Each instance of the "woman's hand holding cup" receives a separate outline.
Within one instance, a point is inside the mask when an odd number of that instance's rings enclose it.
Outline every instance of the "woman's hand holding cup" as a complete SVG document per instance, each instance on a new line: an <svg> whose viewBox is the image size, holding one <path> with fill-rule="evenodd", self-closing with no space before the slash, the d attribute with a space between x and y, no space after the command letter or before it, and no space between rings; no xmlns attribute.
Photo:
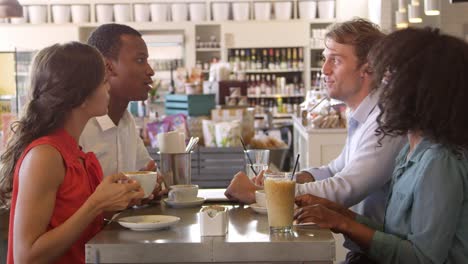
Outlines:
<svg viewBox="0 0 468 264"><path fill-rule="evenodd" d="M128 207L132 200L135 201L140 200L146 195L138 182L127 178L126 176L121 173L105 177L96 189L89 199L94 203L92 204L101 210L99 211L117 211L126 209Z"/></svg>

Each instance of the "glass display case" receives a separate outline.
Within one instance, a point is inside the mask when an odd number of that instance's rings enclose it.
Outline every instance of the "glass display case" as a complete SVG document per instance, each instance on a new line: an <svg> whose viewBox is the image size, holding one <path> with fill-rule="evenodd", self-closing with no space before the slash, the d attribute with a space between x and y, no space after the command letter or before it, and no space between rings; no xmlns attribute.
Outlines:
<svg viewBox="0 0 468 264"><path fill-rule="evenodd" d="M21 115L25 105L28 103L30 79L30 68L33 61L35 55L37 51L25 50L17 49L15 52L15 66L16 70L15 74L16 84L16 106L14 111L17 115Z"/></svg>
<svg viewBox="0 0 468 264"><path fill-rule="evenodd" d="M0 153L7 140L10 132L10 124L21 114L21 110L27 102L29 81L29 68L35 53L34 51L29 51L17 49L13 51L6 51L0 52L0 131Z"/></svg>

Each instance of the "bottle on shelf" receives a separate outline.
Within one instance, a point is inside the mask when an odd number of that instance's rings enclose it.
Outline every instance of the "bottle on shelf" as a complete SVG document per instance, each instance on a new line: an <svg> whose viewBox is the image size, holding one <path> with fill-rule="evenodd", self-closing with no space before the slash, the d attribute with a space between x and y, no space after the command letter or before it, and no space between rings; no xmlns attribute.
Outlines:
<svg viewBox="0 0 468 264"><path fill-rule="evenodd" d="M292 65L292 57L291 50L289 47L287 50L287 54L286 67L287 69L291 69L293 68Z"/></svg>
<svg viewBox="0 0 468 264"><path fill-rule="evenodd" d="M246 60L245 57L245 53L244 49L242 49L240 50L239 69L240 71L244 71L246 68L246 63L245 65Z"/></svg>
<svg viewBox="0 0 468 264"><path fill-rule="evenodd" d="M299 48L298 53L298 68L302 70L304 67L303 53L303 49L301 48Z"/></svg>
<svg viewBox="0 0 468 264"><path fill-rule="evenodd" d="M260 50L257 56L256 67L254 67L258 70L262 69L262 60L261 53Z"/></svg>
<svg viewBox="0 0 468 264"><path fill-rule="evenodd" d="M250 68L248 69L253 70L257 69L256 68L256 61L257 63L256 55L256 51L255 49L251 49L251 59Z"/></svg>
<svg viewBox="0 0 468 264"><path fill-rule="evenodd" d="M292 68L294 69L298 69L297 53L297 49L295 48L293 48L292 51Z"/></svg>
<svg viewBox="0 0 468 264"><path fill-rule="evenodd" d="M232 49L228 50L228 60L232 70L236 72L254 71L271 72L277 71L282 72L300 72L303 68L304 64L303 55L303 47L296 47L294 48L262 48L240 49ZM288 78L289 81L291 78Z"/></svg>
<svg viewBox="0 0 468 264"><path fill-rule="evenodd" d="M246 49L245 52L245 70L249 70L251 68L251 64L250 49Z"/></svg>
<svg viewBox="0 0 468 264"><path fill-rule="evenodd" d="M268 69L269 65L268 51L267 49L263 49L262 65L262 69Z"/></svg>
<svg viewBox="0 0 468 264"><path fill-rule="evenodd" d="M275 63L274 52L273 48L270 48L269 50L269 54L268 69L270 70L274 70L275 68Z"/></svg>

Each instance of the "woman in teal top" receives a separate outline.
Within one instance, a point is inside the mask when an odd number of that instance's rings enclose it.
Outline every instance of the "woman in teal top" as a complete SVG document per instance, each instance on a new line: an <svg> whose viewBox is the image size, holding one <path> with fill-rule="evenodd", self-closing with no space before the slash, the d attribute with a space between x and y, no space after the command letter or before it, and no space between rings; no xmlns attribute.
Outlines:
<svg viewBox="0 0 468 264"><path fill-rule="evenodd" d="M380 128L375 132L381 136L408 135L408 143L400 152L393 172L392 187L387 203L384 223L376 223L341 206L325 199L309 195L297 197L296 202L300 207L295 214L297 222L314 222L323 227L347 236L359 245L371 260L381 263L468 263L468 116L466 108L468 104L468 44L462 40L438 32L432 29L409 29L393 32L375 46L369 57L374 81L383 87L380 102L382 113L378 120Z"/></svg>

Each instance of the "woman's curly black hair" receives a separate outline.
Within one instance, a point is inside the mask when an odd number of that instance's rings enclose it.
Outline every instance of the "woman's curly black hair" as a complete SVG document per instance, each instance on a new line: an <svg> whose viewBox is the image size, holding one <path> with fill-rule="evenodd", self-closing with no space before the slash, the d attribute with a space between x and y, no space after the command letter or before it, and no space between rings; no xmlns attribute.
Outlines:
<svg viewBox="0 0 468 264"><path fill-rule="evenodd" d="M468 44L462 40L452 36L441 34L438 29L427 28L423 29L408 28L390 34L379 42L371 51L368 57L373 74L374 87L381 90L379 105L382 111L377 120L379 127L375 132L382 137L389 136L404 135L411 131L421 131L423 136L435 142L453 149L468 149Z"/></svg>

